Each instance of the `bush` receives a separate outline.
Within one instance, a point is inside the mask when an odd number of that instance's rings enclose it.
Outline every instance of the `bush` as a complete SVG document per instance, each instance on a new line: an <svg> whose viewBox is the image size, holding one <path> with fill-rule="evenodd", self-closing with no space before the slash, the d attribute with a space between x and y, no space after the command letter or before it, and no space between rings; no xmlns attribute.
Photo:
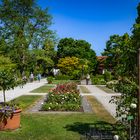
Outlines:
<svg viewBox="0 0 140 140"><path fill-rule="evenodd" d="M54 78L52 76L49 76L49 78L48 76L46 80L48 81L48 84L51 84L53 82Z"/></svg>
<svg viewBox="0 0 140 140"><path fill-rule="evenodd" d="M104 81L104 76L102 75L95 75L97 76L92 76L91 78L92 84L97 85L105 85L106 83L105 79Z"/></svg>
<svg viewBox="0 0 140 140"><path fill-rule="evenodd" d="M112 77L111 72L107 71L105 71L104 76L104 80L107 82L112 80Z"/></svg>
<svg viewBox="0 0 140 140"><path fill-rule="evenodd" d="M47 97L47 102L46 100L42 107L42 110L49 111L49 110L54 111L76 111L80 110L81 106L81 99L79 90L77 89L77 85L74 83L65 83L67 84L57 85L57 87L50 92Z"/></svg>
<svg viewBox="0 0 140 140"><path fill-rule="evenodd" d="M70 80L72 78L70 76L66 75L59 75L55 76L55 79L58 80Z"/></svg>
<svg viewBox="0 0 140 140"><path fill-rule="evenodd" d="M109 89L113 89L112 90L117 92L118 91L117 86L119 81L117 80L113 80L111 81L110 81L106 83L106 87L111 88Z"/></svg>

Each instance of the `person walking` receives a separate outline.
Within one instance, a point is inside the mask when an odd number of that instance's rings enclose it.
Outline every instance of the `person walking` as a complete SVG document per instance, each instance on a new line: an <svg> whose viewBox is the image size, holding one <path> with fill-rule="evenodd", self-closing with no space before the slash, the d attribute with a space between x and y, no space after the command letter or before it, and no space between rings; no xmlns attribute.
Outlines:
<svg viewBox="0 0 140 140"><path fill-rule="evenodd" d="M41 76L40 72L37 76L38 81L40 82L41 78Z"/></svg>

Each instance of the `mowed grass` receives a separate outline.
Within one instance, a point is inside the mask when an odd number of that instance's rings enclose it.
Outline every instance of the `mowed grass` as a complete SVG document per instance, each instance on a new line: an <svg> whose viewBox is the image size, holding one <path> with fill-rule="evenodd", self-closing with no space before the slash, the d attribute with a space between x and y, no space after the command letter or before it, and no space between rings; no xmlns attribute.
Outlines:
<svg viewBox="0 0 140 140"><path fill-rule="evenodd" d="M96 85L96 87L97 87L102 90L106 92L107 93L116 93L114 91L110 89L105 86Z"/></svg>
<svg viewBox="0 0 140 140"><path fill-rule="evenodd" d="M50 85L48 84L43 86L42 86L38 88L31 91L29 92L34 93L48 93L53 87L54 89L54 85Z"/></svg>
<svg viewBox="0 0 140 140"><path fill-rule="evenodd" d="M97 117L103 120L111 123L115 123L116 121L110 114L103 106L100 102L96 101L98 100L92 96L85 96L91 105L93 110L93 111Z"/></svg>
<svg viewBox="0 0 140 140"><path fill-rule="evenodd" d="M97 117L92 114L88 114L83 113L79 114L45 114L22 114L21 119L21 128L15 131L9 132L0 132L0 140L79 140L82 134L84 134L89 131L91 125L97 122Z"/></svg>
<svg viewBox="0 0 140 140"><path fill-rule="evenodd" d="M84 86L79 86L80 90L81 88L82 93L92 93Z"/></svg>
<svg viewBox="0 0 140 140"><path fill-rule="evenodd" d="M22 110L26 110L27 109L36 103L36 101L40 100L42 97L43 96L36 95L38 96L30 95L24 95L22 96L21 96L13 100L14 103L18 104L21 108Z"/></svg>
<svg viewBox="0 0 140 140"><path fill-rule="evenodd" d="M85 134L85 132L89 132L92 126L97 125L95 124L100 124L102 129L104 123L114 123L114 121L110 114L105 111L102 107L94 98L90 96L86 96L93 106L94 110L95 113L76 113L72 114L68 113L53 114L33 113L24 113L24 111L21 115L21 127L18 129L14 131L1 131L0 134L0 140L79 140L81 136ZM30 106L31 106L42 97L40 96L22 96L16 99L19 103L20 102L24 103L24 109L26 109Z"/></svg>

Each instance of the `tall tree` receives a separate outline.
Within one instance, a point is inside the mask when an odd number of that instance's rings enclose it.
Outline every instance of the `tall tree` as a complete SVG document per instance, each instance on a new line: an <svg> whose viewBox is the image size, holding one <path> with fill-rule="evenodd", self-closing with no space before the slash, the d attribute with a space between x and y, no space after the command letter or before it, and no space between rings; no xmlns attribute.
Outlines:
<svg viewBox="0 0 140 140"><path fill-rule="evenodd" d="M21 73L25 70L27 63L28 51L27 51L30 47L37 48L42 48L46 38L54 39L54 35L53 32L48 28L51 24L51 20L52 18L48 12L47 8L43 10L36 4L35 0L27 0L29 1L21 0L1 0L0 3L0 35L1 33L0 39L0 43L3 39L6 43L7 44L5 46L9 52L10 56L17 64L19 69L20 69ZM0 45L0 49L1 51L1 47Z"/></svg>
<svg viewBox="0 0 140 140"><path fill-rule="evenodd" d="M60 40L58 45L57 48L58 48L57 55L58 59L68 57L72 57L72 56L82 59L88 60L89 62L89 71L90 71L94 70L97 62L96 58L96 54L94 50L91 49L91 43L90 45L87 41L83 40L75 40L72 38L64 38Z"/></svg>

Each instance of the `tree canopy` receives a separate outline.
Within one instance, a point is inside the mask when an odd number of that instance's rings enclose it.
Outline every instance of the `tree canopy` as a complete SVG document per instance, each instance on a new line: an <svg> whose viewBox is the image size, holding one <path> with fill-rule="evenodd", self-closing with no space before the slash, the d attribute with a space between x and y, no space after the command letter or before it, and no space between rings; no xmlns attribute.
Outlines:
<svg viewBox="0 0 140 140"><path fill-rule="evenodd" d="M87 59L89 62L89 69L90 71L94 70L97 62L96 58L96 54L94 50L91 49L91 43L90 45L87 41L83 40L75 40L72 38L64 38L60 40L57 47L58 48L57 53L57 57L58 59L68 57L73 57L73 56L78 58L83 59L86 61Z"/></svg>
<svg viewBox="0 0 140 140"><path fill-rule="evenodd" d="M53 31L50 30L49 27L52 23L51 22L52 16L48 13L48 9L42 9L36 4L35 0L27 0L29 1L21 0L1 0L0 5L0 35L1 33L0 40L0 52L4 54L8 54L11 58L13 60L16 62L21 73L25 70L28 64L29 52L27 51L31 48L43 48L44 45L47 39L48 40L54 41L54 35Z"/></svg>

